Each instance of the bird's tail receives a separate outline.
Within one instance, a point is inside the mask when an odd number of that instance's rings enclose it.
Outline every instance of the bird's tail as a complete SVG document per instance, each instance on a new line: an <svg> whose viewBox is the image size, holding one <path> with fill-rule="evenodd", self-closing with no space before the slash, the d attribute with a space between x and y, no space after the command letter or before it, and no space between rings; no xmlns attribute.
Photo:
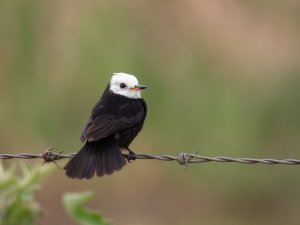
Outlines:
<svg viewBox="0 0 300 225"><path fill-rule="evenodd" d="M101 139L103 140L92 142L86 142L79 152L70 160L64 168L66 171L66 175L71 178L76 178L80 179L84 178L88 179L92 178L95 174L98 176L103 176L107 174L111 174L115 171L120 170L126 163L125 158L121 152L120 148L116 143L106 139Z"/></svg>

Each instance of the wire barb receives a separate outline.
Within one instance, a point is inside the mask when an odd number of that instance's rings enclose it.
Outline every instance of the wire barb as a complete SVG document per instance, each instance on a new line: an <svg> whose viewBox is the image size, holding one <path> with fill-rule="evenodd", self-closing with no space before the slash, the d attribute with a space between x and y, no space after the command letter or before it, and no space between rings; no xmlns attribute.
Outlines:
<svg viewBox="0 0 300 225"><path fill-rule="evenodd" d="M198 150L192 154L181 152L178 156L166 155L139 154L135 154L135 159L152 159L164 161L177 161L180 165L184 165L186 168L189 163L202 163L213 162L226 163L230 163L255 164L262 164L273 165L277 164L290 165L300 165L300 160L294 159L283 159L281 160L268 158L264 159L246 158L217 157L210 157L202 156L198 155ZM63 151L56 153L52 151L53 147L47 149L41 154L20 153L18 154L0 154L0 159L11 159L15 158L26 159L32 159L39 158L44 159L44 163L54 162L59 168L55 161L62 159L67 158L72 158L78 153L73 153L63 154ZM124 157L128 158L129 156L125 154Z"/></svg>
<svg viewBox="0 0 300 225"><path fill-rule="evenodd" d="M183 153L179 153L178 158L177 156L177 160L180 165L184 165L185 167L186 170L187 168L187 166L190 161L191 163L191 161L194 157L195 156L197 155L198 151L195 151L194 154Z"/></svg>

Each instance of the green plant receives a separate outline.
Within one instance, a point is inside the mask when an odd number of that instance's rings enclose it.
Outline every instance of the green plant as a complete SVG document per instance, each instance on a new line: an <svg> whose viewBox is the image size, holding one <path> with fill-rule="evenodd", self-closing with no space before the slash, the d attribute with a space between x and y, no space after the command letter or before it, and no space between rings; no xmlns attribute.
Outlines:
<svg viewBox="0 0 300 225"><path fill-rule="evenodd" d="M92 192L84 192L82 193L68 193L63 196L63 202L66 210L73 219L78 223L82 225L110 225L111 223L104 219L100 214L85 208L82 204L89 200L90 200L94 197Z"/></svg>
<svg viewBox="0 0 300 225"><path fill-rule="evenodd" d="M5 170L0 160L0 225L30 225L34 223L42 214L42 210L38 202L34 201L34 192L40 185L41 180L52 171L53 166L47 165L42 166L40 165L30 166L24 163L19 164L20 168L20 172L19 174L16 166L11 166L9 169Z"/></svg>
<svg viewBox="0 0 300 225"><path fill-rule="evenodd" d="M52 165L47 164L43 166L39 164L35 165L29 165L25 163L20 163L18 167L14 164L9 168L5 170L0 160L0 225L32 225L36 223L37 219L41 217L43 211L40 205L34 198L34 191L38 189L42 180L56 168ZM63 195L63 201L65 208L68 213L78 224L85 225L110 225L110 223L97 213L85 208L82 204L93 198L92 192L84 192L82 193L67 193Z"/></svg>

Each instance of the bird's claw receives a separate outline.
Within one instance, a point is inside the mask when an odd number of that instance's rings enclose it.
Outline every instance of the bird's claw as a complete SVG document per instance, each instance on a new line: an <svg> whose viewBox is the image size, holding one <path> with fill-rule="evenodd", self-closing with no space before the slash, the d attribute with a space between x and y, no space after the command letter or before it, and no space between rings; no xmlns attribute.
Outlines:
<svg viewBox="0 0 300 225"><path fill-rule="evenodd" d="M127 159L128 163L132 163L131 162L136 160L136 154L132 151L129 149L127 149L129 153L127 154L129 155L125 155L126 159Z"/></svg>

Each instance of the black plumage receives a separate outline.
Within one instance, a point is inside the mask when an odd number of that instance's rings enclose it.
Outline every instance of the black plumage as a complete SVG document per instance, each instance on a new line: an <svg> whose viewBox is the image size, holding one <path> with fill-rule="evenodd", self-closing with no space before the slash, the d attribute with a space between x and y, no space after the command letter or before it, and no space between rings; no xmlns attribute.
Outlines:
<svg viewBox="0 0 300 225"><path fill-rule="evenodd" d="M125 158L120 149L125 149L129 150L129 146L140 131L142 129L147 112L147 106L145 101L141 98L130 98L122 94L118 94L111 90L110 89L111 82L107 87L100 99L93 109L90 117L81 134L81 140L86 142L84 145L75 157L71 159L65 167L66 175L72 178L91 178L95 174L98 176L102 176L107 174L111 174L115 171L120 170L126 163ZM141 85L135 85L134 87L128 88L128 92L139 91L145 87Z"/></svg>

